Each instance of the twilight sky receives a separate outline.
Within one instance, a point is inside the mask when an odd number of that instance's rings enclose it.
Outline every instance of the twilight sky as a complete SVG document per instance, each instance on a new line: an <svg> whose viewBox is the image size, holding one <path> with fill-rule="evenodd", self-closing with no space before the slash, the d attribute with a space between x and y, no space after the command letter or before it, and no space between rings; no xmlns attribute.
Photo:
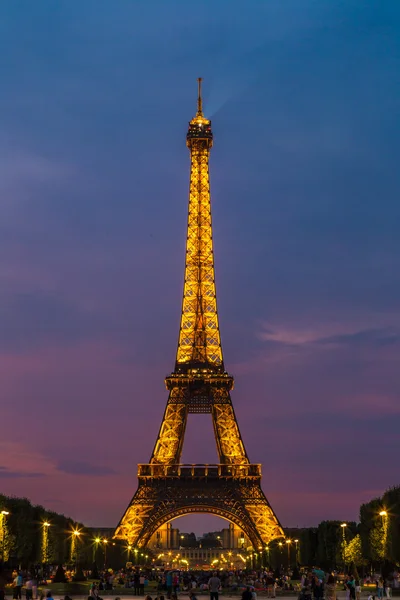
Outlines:
<svg viewBox="0 0 400 600"><path fill-rule="evenodd" d="M217 286L225 364L237 381L232 397L250 460L263 463L263 488L284 526L313 525L325 518L357 519L359 505L399 481L400 429L400 178L399 174L400 3L392 0L227 0L192 2L185 0L56 1L27 2L16 0L0 5L1 96L0 161L0 363L1 390L0 492L24 496L91 525L115 526L136 488L136 463L149 460L167 398L163 378L174 367L182 289L189 166L185 138L187 123L195 112L196 77L204 76L204 113L212 119L215 138L211 168ZM191 416L183 458L187 462L217 462L209 415ZM184 517L179 527L201 531L216 527L214 517Z"/></svg>

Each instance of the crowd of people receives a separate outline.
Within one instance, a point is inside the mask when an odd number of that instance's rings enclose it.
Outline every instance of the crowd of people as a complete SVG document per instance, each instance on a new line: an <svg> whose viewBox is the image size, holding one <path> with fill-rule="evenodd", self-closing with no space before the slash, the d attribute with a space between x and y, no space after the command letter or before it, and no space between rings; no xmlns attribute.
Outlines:
<svg viewBox="0 0 400 600"><path fill-rule="evenodd" d="M360 600L362 591L362 583L360 579L356 579L352 574L341 578L338 584L338 578L333 574L326 574L322 571L318 569L314 570L303 574L301 578L299 600L336 600L337 592L340 587L346 591L346 600ZM375 594L369 593L368 600L382 599L385 598L388 600L391 598L391 587L389 581L382 578L379 574L374 580L370 578L368 584L375 583Z"/></svg>
<svg viewBox="0 0 400 600"><path fill-rule="evenodd" d="M375 583L375 593L369 594L368 600L391 599L391 587L389 581L384 581L382 577L378 575L374 578L366 579L362 582L351 575L346 576L335 573L326 573L319 569L313 568L300 574L300 581L293 582L291 571L278 570L274 571L248 571L244 570L211 572L203 571L179 571L175 570L159 572L143 572L139 570L121 571L103 576L98 583L92 585L90 595L98 600L102 590L112 589L114 585L122 585L127 588L131 588L133 595L144 595L150 579L155 581L157 594L154 599L147 595L145 600L175 600L181 592L189 596L190 600L197 600L197 594L209 593L211 600L218 600L218 596L221 591L228 595L236 593L242 594L242 600L256 600L259 593L265 594L271 599L286 592L298 592L298 600L336 600L338 590L346 590L346 600L361 600L362 584L370 584Z"/></svg>
<svg viewBox="0 0 400 600"><path fill-rule="evenodd" d="M150 581L156 593L154 600L177 600L179 593L187 594L190 600L197 600L198 594L209 594L211 600L219 600L219 594L223 591L226 595L241 594L243 600L257 600L257 594L261 593L271 599L286 592L297 592L297 600L336 600L338 590L346 590L346 600L360 600L363 584L369 585L368 590L374 584L373 592L369 593L368 600L389 600L391 596L391 582L380 575L366 578L362 581L350 575L346 576L335 573L326 573L317 567L296 574L296 581L292 580L293 572L278 569L273 572L268 570L256 571L243 570L229 571L221 570L217 572L143 569L132 567L115 571L111 569L104 570L90 586L89 599L100 600L102 596L120 587L129 588L133 596L144 596L144 600L153 600L149 595L145 596ZM45 590L48 580L39 573L13 571L12 576L12 584L6 591L12 594L14 600L38 600L53 599L50 591L39 591L40 583ZM0 600L5 600L6 587L0 576ZM87 571L86 576L90 579L92 574ZM393 578L398 581L396 572Z"/></svg>

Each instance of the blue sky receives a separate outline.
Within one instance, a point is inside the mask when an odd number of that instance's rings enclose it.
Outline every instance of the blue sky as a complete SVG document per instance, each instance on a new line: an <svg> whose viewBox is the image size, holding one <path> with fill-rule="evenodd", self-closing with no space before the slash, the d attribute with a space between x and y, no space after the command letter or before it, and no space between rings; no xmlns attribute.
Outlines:
<svg viewBox="0 0 400 600"><path fill-rule="evenodd" d="M0 353L2 421L0 492L23 495L91 524L115 525L134 491L136 463L148 461L167 397L162 379L174 366L182 288L189 166L185 137L187 122L195 112L196 77L204 77L204 113L212 119L215 140L210 161L218 296L225 364L236 379L233 400L250 459L263 463L264 489L284 526L311 525L325 518L356 519L360 503L395 484L400 443L399 363L400 345L399 127L400 5L392 1L291 0L194 2L158 1L15 2L0 6L1 95L0 166ZM217 460L210 422L201 417L189 424L184 460L201 462ZM202 518L200 529L212 522Z"/></svg>

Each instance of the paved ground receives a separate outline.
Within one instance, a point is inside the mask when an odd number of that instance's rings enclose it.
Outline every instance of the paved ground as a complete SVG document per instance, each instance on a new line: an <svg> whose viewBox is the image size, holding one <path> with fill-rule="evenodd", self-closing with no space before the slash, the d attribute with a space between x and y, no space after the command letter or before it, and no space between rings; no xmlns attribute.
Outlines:
<svg viewBox="0 0 400 600"><path fill-rule="evenodd" d="M115 600L119 597L122 600L144 600L145 596L124 595L124 594L119 596L117 592L112 595L101 595L102 600ZM240 592L232 595L226 594L219 594L219 600L240 600L241 596ZM275 600L297 600L299 594L295 593L288 595L278 595ZM346 600L346 592L341 589L337 591L337 600ZM88 600L88 595L72 595L73 600ZM188 600L189 597L187 593L183 592L178 595L178 600ZM204 593L198 593L198 600L209 600L208 594ZM362 600L366 600L371 593L371 591L366 589L362 593ZM267 600L267 596L266 592L258 592L257 597ZM64 596L56 593L54 595L54 600L64 600ZM11 600L12 596L12 591L7 590L5 600ZM149 595L155 600L157 593L149 591Z"/></svg>

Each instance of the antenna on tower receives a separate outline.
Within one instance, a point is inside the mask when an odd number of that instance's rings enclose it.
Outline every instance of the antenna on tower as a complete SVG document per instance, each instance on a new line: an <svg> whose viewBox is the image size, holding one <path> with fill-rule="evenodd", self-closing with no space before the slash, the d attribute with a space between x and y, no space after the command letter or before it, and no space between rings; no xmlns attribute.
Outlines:
<svg viewBox="0 0 400 600"><path fill-rule="evenodd" d="M202 78L200 77L197 79L198 83L198 91L197 110L197 116L203 116L202 107L202 101L201 90Z"/></svg>

